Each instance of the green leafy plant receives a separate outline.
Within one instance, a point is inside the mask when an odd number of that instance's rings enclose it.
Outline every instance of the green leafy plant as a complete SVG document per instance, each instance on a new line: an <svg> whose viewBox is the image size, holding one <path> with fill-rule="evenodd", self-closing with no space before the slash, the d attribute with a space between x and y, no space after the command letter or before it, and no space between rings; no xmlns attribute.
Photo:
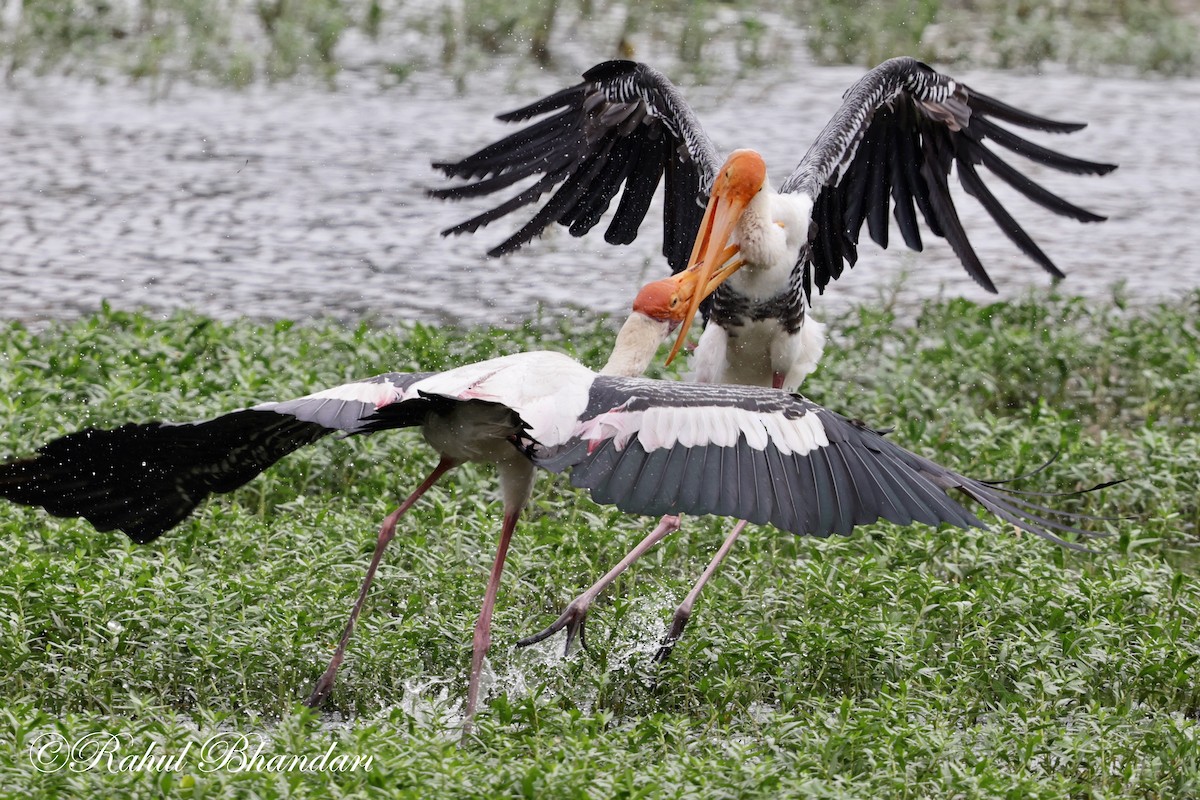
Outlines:
<svg viewBox="0 0 1200 800"><path fill-rule="evenodd" d="M649 663L671 612L729 527L725 520L691 519L600 597L589 623L589 650L561 658L561 637L529 651L511 643L550 622L565 603L641 538L651 522L595 505L561 479L543 478L510 555L494 623L492 695L465 747L457 745L471 630L495 544L499 500L487 469L457 469L405 518L373 591L328 708L314 713L299 705L334 645L369 558L379 520L433 463L420 438L404 433L322 443L294 454L246 487L206 503L195 516L148 547L31 509L0 503L0 668L5 676L0 718L0 779L8 791L29 795L228 796L541 797L1189 797L1200 793L1200 586L1197 557L1200 444L1200 293L1170 304L1137 309L1054 295L981 306L964 301L930 302L907 324L893 312L861 308L834 322L826 360L804 389L814 400L877 425L896 425L895 440L971 475L1004 479L1058 459L1020 487L1061 492L1120 477L1126 482L1090 495L1046 499L1057 507L1110 516L1098 555L1070 553L999 524L973 531L876 524L825 541L751 527L701 599L691 625L666 666ZM70 429L154 418L193 419L391 369L439 369L503 353L548 346L599 364L611 343L611 326L545 318L516 329L404 328L216 321L182 312L166 320L107 309L36 332L10 322L0 328L0 458L13 458ZM28 753L38 735L116 734L130 751L153 743L174 753L221 731L258 737L268 752L373 756L371 770L303 774L200 769L195 754L181 771L37 770Z"/></svg>

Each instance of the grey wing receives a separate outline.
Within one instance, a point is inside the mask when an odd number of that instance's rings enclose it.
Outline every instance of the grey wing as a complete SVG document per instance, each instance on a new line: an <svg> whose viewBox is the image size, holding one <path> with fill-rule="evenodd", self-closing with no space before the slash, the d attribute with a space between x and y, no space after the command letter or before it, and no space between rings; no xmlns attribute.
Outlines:
<svg viewBox="0 0 1200 800"><path fill-rule="evenodd" d="M177 423L157 422L131 423L109 430L90 428L56 439L39 448L37 457L0 464L0 495L14 502L42 507L55 516L84 517L100 531L119 529L138 543L151 541L186 518L209 494L234 491L290 453L335 431L356 433L368 431L366 423L377 407L371 397L393 394L427 375L392 373L296 400L242 409L199 422ZM344 399L331 396L341 389Z"/></svg>
<svg viewBox="0 0 1200 800"><path fill-rule="evenodd" d="M917 521L936 526L944 522L962 528L982 526L980 520L947 493L956 488L995 514L1021 528L1068 547L1079 547L1060 538L1063 533L1093 534L1047 518L1048 511L987 483L967 478L896 445L862 423L850 421L799 396L767 389L600 377L593 385L591 399L576 434L555 445L530 448L534 463L555 472L571 469L572 484L588 489L597 502L613 504L624 511L653 515L669 513L713 514L773 525L796 534L820 536L849 533L855 526L885 519L901 524Z"/></svg>
<svg viewBox="0 0 1200 800"><path fill-rule="evenodd" d="M488 253L494 257L514 251L555 223L568 227L572 234L580 237L596 226L618 192L622 196L604 236L610 244L628 244L636 238L656 189L665 176L664 255L675 272L684 268L703 215L703 204L720 163L716 149L677 88L660 73L646 65L629 61L608 61L591 68L580 83L499 117L503 121L522 122L543 118L461 160L433 164L448 177L465 179L465 183L429 192L434 198L459 199L494 194L531 178L532 182L493 208L444 231L443 235L471 232L539 200L545 192L554 193L520 229Z"/></svg>
<svg viewBox="0 0 1200 800"><path fill-rule="evenodd" d="M1057 196L1010 165L987 146L989 142L1047 167L1072 174L1106 174L1116 166L1071 157L1026 140L996 122L1060 134L1084 128L1085 124L1054 121L1022 111L974 90L912 58L896 58L879 65L849 89L841 106L790 177L782 184L781 191L804 193L815 201L809 246L803 256L807 290L814 282L819 292L857 260L857 245L864 222L874 242L887 248L889 206L908 248L923 249L917 209L933 235L945 238L971 277L989 292L997 291L966 235L950 193L949 176L953 164L967 193L977 199L1004 233L1031 259L1057 278L1064 275L985 185L976 167L981 166L1037 204L1053 212L1088 223L1104 219Z"/></svg>

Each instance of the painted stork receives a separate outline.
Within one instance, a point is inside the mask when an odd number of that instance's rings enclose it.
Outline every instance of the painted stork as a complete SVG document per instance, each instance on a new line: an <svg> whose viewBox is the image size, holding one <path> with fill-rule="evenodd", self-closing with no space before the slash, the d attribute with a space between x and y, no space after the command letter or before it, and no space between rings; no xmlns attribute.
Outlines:
<svg viewBox="0 0 1200 800"><path fill-rule="evenodd" d="M1001 229L1026 255L1057 278L1064 275L988 189L976 168L979 164L1028 198L1055 213L1086 222L1104 219L1049 192L995 154L988 142L1049 168L1077 174L1105 174L1116 167L1063 155L1016 135L996 121L1047 132L1072 132L1085 126L1038 117L978 92L912 58L894 58L870 71L846 92L842 104L777 193L769 183L764 159L754 150L736 150L724 161L681 93L665 76L643 63L607 61L584 73L584 81L499 117L511 122L537 121L459 161L434 163L444 174L467 182L430 192L435 198L460 199L496 193L533 177L534 181L498 206L442 232L447 235L473 231L553 193L525 225L489 252L493 257L514 251L557 222L579 237L596 226L618 192L622 195L604 237L610 244L633 242L659 183L664 181L663 254L679 278L673 300L688 307L668 362L680 351L702 299L714 292L707 325L692 358L695 380L797 389L817 365L824 348L824 327L809 315L814 283L819 292L856 262L859 235L865 223L872 240L887 248L889 206L907 246L922 250L918 208L930 232L947 240L970 276L989 292L997 292L959 219L948 179L954 164L966 192L977 199ZM566 626L568 649L597 593L679 523L666 519L618 565L572 602L551 627L520 642L527 646ZM682 631L698 594L745 527L737 524L680 606L658 659L665 658Z"/></svg>
<svg viewBox="0 0 1200 800"><path fill-rule="evenodd" d="M598 374L558 352L531 352L497 358L437 373L389 373L282 402L266 402L203 421L130 423L108 430L89 428L49 442L31 458L0 464L0 496L62 516L85 518L100 531L121 530L137 543L152 541L185 519L209 494L233 491L296 449L338 431L354 435L415 426L441 457L435 469L381 525L372 559L333 658L305 703L316 706L328 696L379 564L400 517L449 469L468 461L496 464L504 506L500 541L474 632L466 714L469 721L477 707L483 658L490 644L490 623L507 551L520 513L531 495L536 467L555 472L570 470L572 484L589 490L594 500L637 514L718 514L771 525L798 534L826 536L883 518L897 523L983 527L979 519L947 494L956 488L1003 520L1067 547L1080 548L1060 534L1096 535L1048 517L1052 512L992 483L967 478L896 445L861 422L848 419L793 394L767 388L692 384L638 378L682 317L680 306L664 303L674 287L658 281L641 291L605 368Z"/></svg>
<svg viewBox="0 0 1200 800"><path fill-rule="evenodd" d="M694 355L695 371L701 381L797 388L819 358L823 338L807 316L814 284L820 293L855 262L862 226L882 248L888 245L890 206L906 246L922 250L918 208L930 233L946 239L970 276L989 292L997 292L959 219L947 178L955 165L961 183L1024 254L1057 278L1064 275L1013 218L981 179L978 164L1045 209L1086 223L1104 219L1053 194L999 157L988 142L1049 168L1075 174L1105 174L1116 166L1066 156L1020 137L997 122L1048 132L1069 133L1085 126L1036 116L976 91L914 59L901 56L882 63L849 88L839 109L777 192L771 187L762 158L752 150L736 150L724 161L677 87L648 65L629 61L607 61L584 73L583 81L498 118L512 122L539 120L459 161L434 163L437 170L467 182L430 192L435 198L460 199L497 193L531 177L536 180L499 205L442 233L472 232L553 192L532 218L488 254L509 254L557 222L579 237L596 226L618 192L622 195L604 237L613 244L633 242L659 183L664 181L663 252L674 273L696 265L729 282L714 294L709 323ZM691 291L686 300L694 316L704 291ZM680 330L673 356L685 338L691 316Z"/></svg>

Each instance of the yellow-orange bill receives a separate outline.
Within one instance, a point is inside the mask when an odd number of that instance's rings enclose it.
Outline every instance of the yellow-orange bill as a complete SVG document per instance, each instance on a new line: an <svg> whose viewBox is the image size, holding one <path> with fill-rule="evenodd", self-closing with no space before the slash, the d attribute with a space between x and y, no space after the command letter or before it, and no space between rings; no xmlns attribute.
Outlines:
<svg viewBox="0 0 1200 800"><path fill-rule="evenodd" d="M734 273L744 265L744 261L738 256L739 248L735 245L729 245L718 256L721 266L702 279L699 266L678 274L671 279L677 283L676 296L687 303L686 310L680 316L680 331L673 348L666 361L668 366L682 347L700 304Z"/></svg>
<svg viewBox="0 0 1200 800"><path fill-rule="evenodd" d="M714 192L705 213L688 268L679 275L682 296L684 291L690 289L687 308L675 343L666 363L670 364L682 347L702 301L743 265L740 259L731 260L739 251L737 245L729 244L730 236L750 200L737 197L727 197Z"/></svg>
<svg viewBox="0 0 1200 800"><path fill-rule="evenodd" d="M761 156L752 150L737 150L732 153L715 178L710 197L686 269L680 276L681 300L689 289L687 308L676 342L667 360L668 365L682 347L701 302L745 263L737 257L739 246L730 243L731 236L753 198L763 189L766 181L766 168Z"/></svg>

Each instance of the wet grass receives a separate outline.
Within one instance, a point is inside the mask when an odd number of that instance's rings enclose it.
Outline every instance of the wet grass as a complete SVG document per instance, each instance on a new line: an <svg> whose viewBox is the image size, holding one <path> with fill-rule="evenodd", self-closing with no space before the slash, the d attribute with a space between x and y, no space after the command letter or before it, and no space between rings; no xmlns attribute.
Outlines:
<svg viewBox="0 0 1200 800"><path fill-rule="evenodd" d="M1052 4L1003 0L795 0L784 5L746 0L662 0L649 4L625 0L469 0L429 4L390 0L257 0L252 3L210 3L197 0L27 0L10 6L0 23L0 65L10 77L22 71L54 71L144 79L163 89L179 78L237 86L257 81L313 77L330 83L342 68L373 68L383 85L399 84L416 70L443 69L457 76L492 67L497 55L516 55L549 66L564 49L592 53L595 60L612 56L674 57L674 69L708 75L717 62L724 77L732 64L747 70L778 62L790 68L796 42L802 39L818 62L872 65L894 55L911 54L942 64L1029 68L1051 61L1091 72L1127 67L1139 73L1194 75L1200 64L1200 20L1191 0L1111 3L1103 0L1066 0Z"/></svg>
<svg viewBox="0 0 1200 800"><path fill-rule="evenodd" d="M997 478L1030 471L1058 449L1062 455L1026 486L1064 491L1123 476L1122 485L1055 504L1118 517L1096 555L1070 553L1002 526L970 532L877 524L825 542L751 528L699 604L691 627L664 669L649 666L664 625L728 525L696 518L620 580L594 608L587 652L560 659L561 638L533 652L512 649L642 536L650 523L595 506L560 479L542 478L510 557L494 626L495 693L465 747L459 748L455 712L461 708L473 621L498 531L498 499L490 470L462 468L402 522L326 713L315 715L298 705L327 659L361 578L380 518L433 462L412 433L322 443L290 457L246 488L205 505L194 518L147 547L30 509L0 504L0 739L0 785L16 795L233 797L334 796L361 790L388 797L1186 797L1200 794L1200 584L1194 547L1199 536L1200 293L1167 306L1137 310L1061 297L980 306L960 301L927 304L916 318L866 309L832 321L834 343L805 391L831 407L895 429L895 440L971 475ZM151 418L191 419L389 369L439 368L536 346L564 349L595 365L610 346L609 329L577 320L519 330L379 329L216 322L187 314L163 319L106 311L35 334L11 323L0 329L0 458L26 454L47 438L85 426ZM265 742L264 756L371 755L371 769L301 775L219 765L213 734ZM120 749L90 769L38 772L28 756L47 736L116 736ZM182 770L120 769L119 758L152 748L158 755L185 753Z"/></svg>

